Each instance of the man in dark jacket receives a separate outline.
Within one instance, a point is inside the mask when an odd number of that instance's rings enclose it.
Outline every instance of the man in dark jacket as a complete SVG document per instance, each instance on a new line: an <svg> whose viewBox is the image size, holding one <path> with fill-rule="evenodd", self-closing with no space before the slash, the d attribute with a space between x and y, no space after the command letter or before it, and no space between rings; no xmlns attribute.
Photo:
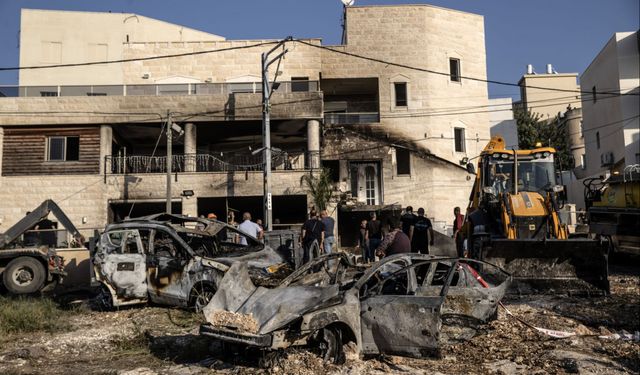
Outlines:
<svg viewBox="0 0 640 375"><path fill-rule="evenodd" d="M312 210L309 214L309 219L303 224L301 234L303 250L303 264L306 264L310 260L312 255L311 252L313 247L318 246L318 255L320 255L320 250L323 246L325 230L324 225L318 216L316 211Z"/></svg>
<svg viewBox="0 0 640 375"><path fill-rule="evenodd" d="M434 245L434 237L431 220L424 216L425 212L424 208L418 208L418 215L412 227L411 234L412 232L411 243L412 251L423 254L429 254L429 245Z"/></svg>

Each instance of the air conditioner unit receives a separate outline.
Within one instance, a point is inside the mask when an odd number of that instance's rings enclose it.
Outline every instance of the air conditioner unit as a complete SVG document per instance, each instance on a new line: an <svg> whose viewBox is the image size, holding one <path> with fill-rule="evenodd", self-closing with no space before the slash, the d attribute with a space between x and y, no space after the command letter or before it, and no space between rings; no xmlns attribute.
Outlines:
<svg viewBox="0 0 640 375"><path fill-rule="evenodd" d="M601 154L601 166L603 167L610 166L614 164L614 156L613 152L608 152Z"/></svg>

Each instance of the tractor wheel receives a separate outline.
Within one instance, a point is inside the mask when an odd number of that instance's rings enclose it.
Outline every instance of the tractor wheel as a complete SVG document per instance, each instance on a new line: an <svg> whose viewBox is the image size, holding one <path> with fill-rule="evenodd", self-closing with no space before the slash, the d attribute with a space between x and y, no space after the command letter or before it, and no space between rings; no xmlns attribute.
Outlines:
<svg viewBox="0 0 640 375"><path fill-rule="evenodd" d="M44 266L37 259L30 257L19 257L9 262L3 273L3 281L4 285L9 292L13 294L31 294L40 290L44 285L46 277L46 272Z"/></svg>

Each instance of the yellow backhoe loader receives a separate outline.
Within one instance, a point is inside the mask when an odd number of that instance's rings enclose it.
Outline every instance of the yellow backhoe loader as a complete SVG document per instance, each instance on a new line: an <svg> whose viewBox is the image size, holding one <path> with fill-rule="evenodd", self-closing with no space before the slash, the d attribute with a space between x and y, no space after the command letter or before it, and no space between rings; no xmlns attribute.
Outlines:
<svg viewBox="0 0 640 375"><path fill-rule="evenodd" d="M491 139L478 158L476 178L471 195L463 231L468 256L495 264L511 273L514 278L511 291L518 294L609 294L607 244L602 241L585 238L569 238L566 225L562 223L558 214L564 187L557 185L554 163L555 148L543 147L530 150L506 150L504 139L498 135Z"/></svg>

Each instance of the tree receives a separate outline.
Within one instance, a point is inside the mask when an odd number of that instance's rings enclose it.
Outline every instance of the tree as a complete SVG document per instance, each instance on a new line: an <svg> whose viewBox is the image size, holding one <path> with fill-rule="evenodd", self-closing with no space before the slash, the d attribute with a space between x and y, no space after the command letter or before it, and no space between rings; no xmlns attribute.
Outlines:
<svg viewBox="0 0 640 375"><path fill-rule="evenodd" d="M314 175L313 172L306 174L301 177L301 184L305 184L309 191L314 201L315 205L318 210L326 209L333 193L333 183L331 179L331 175L329 170L322 168L318 174Z"/></svg>
<svg viewBox="0 0 640 375"><path fill-rule="evenodd" d="M566 127L557 116L554 120L548 121L541 120L540 115L526 110L517 110L514 114L517 124L519 149L531 149L536 148L538 143L544 146L552 147L556 149L555 163L558 171L570 169L574 167L574 161L569 149L567 142L567 132Z"/></svg>

